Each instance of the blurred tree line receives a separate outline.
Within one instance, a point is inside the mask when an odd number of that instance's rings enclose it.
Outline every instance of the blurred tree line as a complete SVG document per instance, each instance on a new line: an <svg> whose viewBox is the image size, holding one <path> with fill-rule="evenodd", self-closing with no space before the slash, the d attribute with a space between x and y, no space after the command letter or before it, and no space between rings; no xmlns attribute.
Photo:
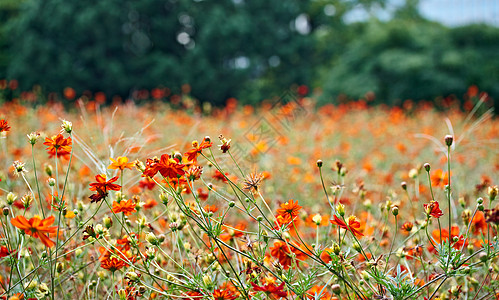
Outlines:
<svg viewBox="0 0 499 300"><path fill-rule="evenodd" d="M193 97L220 105L230 96L251 104L274 95L279 95L294 84L322 88L321 102L335 102L340 94L355 98L364 97L367 92L374 92L378 103L398 104L407 99L432 99L436 96L454 94L461 96L471 84L475 84L495 98L499 95L499 29L486 25L471 25L452 29L424 19L417 13L417 0L409 0L397 10L389 21L380 21L374 12L384 7L386 0L216 0L89 0L85 1L47 0L3 0L0 4L0 18L7 21L0 24L0 78L17 78L21 89L30 89L37 83L47 91L60 92L69 85L81 94L84 90L102 91L109 96L119 95L126 99L133 90L163 86L178 90L187 82ZM345 22L345 15L360 8L369 14L365 21L353 23Z"/></svg>

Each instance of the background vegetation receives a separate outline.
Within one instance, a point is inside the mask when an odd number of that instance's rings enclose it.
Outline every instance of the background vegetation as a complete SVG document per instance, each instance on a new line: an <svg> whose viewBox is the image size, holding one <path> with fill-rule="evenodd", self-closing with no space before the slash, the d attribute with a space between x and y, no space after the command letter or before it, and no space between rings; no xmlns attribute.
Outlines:
<svg viewBox="0 0 499 300"><path fill-rule="evenodd" d="M460 98L470 85L476 85L497 99L499 87L495 84L499 79L499 29L485 24L451 28L424 19L417 10L417 1L408 1L394 12L389 20L380 21L376 13L386 5L386 0L340 0L302 1L226 0L213 2L192 0L94 1L80 2L57 0L36 1L30 0L17 1L5 0L0 5L0 15L5 22L0 23L0 78L17 79L22 90L29 90L35 85L60 93L68 86L73 87L78 95L88 89L92 92L103 91L110 99L114 94L127 99L135 90L167 87L177 94L183 84L189 84L191 95L203 101L222 105L231 96L248 103L255 103L274 95L278 95L293 85L305 85L322 92L321 103L334 102L343 94L350 98L363 98L367 92L374 92L378 103L399 104L409 98L419 100L454 94ZM346 22L346 15L359 7L371 14L362 22Z"/></svg>

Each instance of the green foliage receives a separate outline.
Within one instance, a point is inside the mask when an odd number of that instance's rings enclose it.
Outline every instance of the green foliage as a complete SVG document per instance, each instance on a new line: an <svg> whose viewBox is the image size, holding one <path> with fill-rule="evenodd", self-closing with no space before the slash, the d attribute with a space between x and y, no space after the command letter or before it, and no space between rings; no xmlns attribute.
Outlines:
<svg viewBox="0 0 499 300"><path fill-rule="evenodd" d="M239 92L251 87L253 79L259 79L269 72L272 86L290 86L293 82L305 82L306 66L299 56L311 51L313 44L312 36L298 32L291 24L305 9L307 2L295 0L289 1L197 1L190 0L96 1L79 2L58 0L27 1L23 7L21 16L10 23L12 61L8 67L8 77L19 79L22 88L29 88L35 84L40 84L48 90L61 92L65 86L72 86L80 93L84 89L128 96L130 89L151 88L162 85L174 88L188 82L192 87L192 94L200 99L220 102L231 96L238 96ZM291 69L304 71L288 72L282 76L275 76L276 72ZM276 70L268 63L271 58L278 62L274 64Z"/></svg>
<svg viewBox="0 0 499 300"><path fill-rule="evenodd" d="M432 100L436 97L454 94L460 97L466 90L468 86L475 84L495 97L499 96L499 88L494 84L499 78L499 58L493 54L499 52L499 29L484 25L473 25L451 29L435 23L417 19L396 19L385 23L374 19L364 24L357 38L347 45L344 52L337 58L322 80L324 88L323 101L330 101L342 93L353 98L363 98L367 92L375 92L378 103L398 104L407 99L422 100L420 99Z"/></svg>

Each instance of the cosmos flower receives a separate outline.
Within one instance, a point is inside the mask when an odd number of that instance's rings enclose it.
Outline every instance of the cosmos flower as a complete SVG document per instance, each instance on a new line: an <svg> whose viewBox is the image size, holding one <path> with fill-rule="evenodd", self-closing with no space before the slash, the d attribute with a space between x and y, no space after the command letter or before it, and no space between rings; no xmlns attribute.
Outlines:
<svg viewBox="0 0 499 300"><path fill-rule="evenodd" d="M52 247L56 244L51 240L49 239L48 234L52 233L56 233L57 226L49 226L54 223L55 217L51 216L43 220L36 216L28 220L23 216L17 216L11 220L12 225L22 230L27 234L40 239L43 244L48 247Z"/></svg>

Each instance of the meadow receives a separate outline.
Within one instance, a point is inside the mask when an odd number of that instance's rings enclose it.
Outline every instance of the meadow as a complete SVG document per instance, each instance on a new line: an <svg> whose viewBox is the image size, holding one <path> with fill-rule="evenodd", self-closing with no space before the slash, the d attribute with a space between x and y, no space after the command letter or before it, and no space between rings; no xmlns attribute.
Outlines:
<svg viewBox="0 0 499 300"><path fill-rule="evenodd" d="M169 100L133 101L106 106L94 98L79 99L66 106L56 100L35 106L27 96L0 106L0 179L1 219L0 299L350 299L499 299L497 233L499 221L497 203L499 164L499 122L484 94L470 93L465 102L451 99L438 109L430 103L406 101L402 107L371 106L364 100L318 107L313 97L273 98L257 107L241 105L233 98L223 107L200 105L186 95Z"/></svg>

